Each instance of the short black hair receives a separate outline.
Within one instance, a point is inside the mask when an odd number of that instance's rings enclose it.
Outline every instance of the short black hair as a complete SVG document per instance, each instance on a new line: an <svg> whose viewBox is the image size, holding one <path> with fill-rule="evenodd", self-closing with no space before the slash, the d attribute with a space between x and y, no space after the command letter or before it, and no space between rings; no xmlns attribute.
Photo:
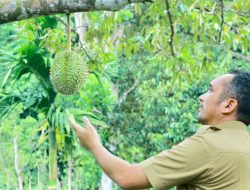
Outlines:
<svg viewBox="0 0 250 190"><path fill-rule="evenodd" d="M237 120L241 121L247 125L249 125L250 123L250 72L243 71L239 70L231 70L229 73L234 75L234 77L230 83L229 82L229 87L234 99L236 99L238 103L237 112L236 111Z"/></svg>

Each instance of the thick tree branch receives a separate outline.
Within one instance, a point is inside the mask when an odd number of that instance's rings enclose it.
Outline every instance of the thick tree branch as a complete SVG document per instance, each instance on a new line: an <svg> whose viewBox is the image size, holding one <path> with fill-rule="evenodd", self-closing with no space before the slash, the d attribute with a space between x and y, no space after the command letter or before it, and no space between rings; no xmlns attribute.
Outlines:
<svg viewBox="0 0 250 190"><path fill-rule="evenodd" d="M169 2L170 1L166 0L166 10L167 12L170 25L171 33L170 39L169 43L171 48L171 52L173 57L175 56L174 47L174 31L175 33L174 28L172 17L170 10L170 7Z"/></svg>
<svg viewBox="0 0 250 190"><path fill-rule="evenodd" d="M39 16L49 15L63 13L65 14L77 12L84 12L98 10L105 10L114 11L118 10L131 3L147 2L149 0L80 0L76 1L64 0L0 0L0 24L15 21L26 19Z"/></svg>

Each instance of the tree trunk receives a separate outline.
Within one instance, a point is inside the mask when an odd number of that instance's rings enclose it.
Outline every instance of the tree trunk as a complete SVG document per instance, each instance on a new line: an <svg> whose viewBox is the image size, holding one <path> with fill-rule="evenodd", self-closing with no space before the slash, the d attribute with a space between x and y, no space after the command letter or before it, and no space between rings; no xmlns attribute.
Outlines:
<svg viewBox="0 0 250 190"><path fill-rule="evenodd" d="M15 163L15 169L18 180L18 188L19 190L23 190L23 179L19 164L19 158L18 149L18 145L17 136L15 136L13 141L14 143L14 147Z"/></svg>
<svg viewBox="0 0 250 190"><path fill-rule="evenodd" d="M113 182L104 172L102 174L100 188L99 186L99 190L112 190L112 186Z"/></svg>
<svg viewBox="0 0 250 190"><path fill-rule="evenodd" d="M124 32L124 24L119 24L121 25L116 26L115 30L112 36L111 37L111 41L112 41L114 45L115 50L116 52L120 43L120 40Z"/></svg>
<svg viewBox="0 0 250 190"><path fill-rule="evenodd" d="M37 190L38 190L42 189L40 187L40 173L39 166L38 164L37 171Z"/></svg>
<svg viewBox="0 0 250 190"><path fill-rule="evenodd" d="M75 13L74 16L76 29L76 33L78 34L80 42L84 45L85 39L85 35L87 31L90 24L90 21L87 14L89 13Z"/></svg>
<svg viewBox="0 0 250 190"><path fill-rule="evenodd" d="M10 175L8 171L6 174L7 179L6 182L6 187L7 189L5 190L10 190Z"/></svg>
<svg viewBox="0 0 250 190"><path fill-rule="evenodd" d="M56 134L55 129L51 128L49 131L49 182L48 189L51 190L56 190L57 188L57 151L56 138Z"/></svg>
<svg viewBox="0 0 250 190"><path fill-rule="evenodd" d="M93 0L89 1L85 0L72 1L66 0L1 0L0 5L0 24L20 20L27 19L33 17L45 15L49 15L61 13L85 12L89 11L98 10L109 10L113 11L118 10L122 8L126 5L132 3L145 2L149 0Z"/></svg>
<svg viewBox="0 0 250 190"><path fill-rule="evenodd" d="M61 188L62 184L61 186L62 181L59 181L58 177L57 180L57 190L61 190Z"/></svg>
<svg viewBox="0 0 250 190"><path fill-rule="evenodd" d="M29 190L32 190L32 177L30 173L29 180Z"/></svg>
<svg viewBox="0 0 250 190"><path fill-rule="evenodd" d="M79 175L77 171L75 175L76 175L76 179L75 177L76 181L75 185L76 184L75 186L75 190L78 190L78 187Z"/></svg>
<svg viewBox="0 0 250 190"><path fill-rule="evenodd" d="M3 167L5 171L6 177L6 190L9 190L10 188L10 174L7 167L6 163L1 154L2 153L1 149L3 148L1 146L0 153L0 159L2 163Z"/></svg>
<svg viewBox="0 0 250 190"><path fill-rule="evenodd" d="M73 166L72 159L71 155L68 155L68 190L72 190L72 174Z"/></svg>

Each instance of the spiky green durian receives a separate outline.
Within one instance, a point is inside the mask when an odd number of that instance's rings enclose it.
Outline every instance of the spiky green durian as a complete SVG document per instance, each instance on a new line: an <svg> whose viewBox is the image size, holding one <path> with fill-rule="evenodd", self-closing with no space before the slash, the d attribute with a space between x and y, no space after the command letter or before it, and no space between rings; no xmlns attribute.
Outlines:
<svg viewBox="0 0 250 190"><path fill-rule="evenodd" d="M87 65L84 63L82 58L80 54L74 51L66 51L56 54L56 55L53 61L53 63L50 69L50 77L52 84L56 91L66 95L70 95L75 93L79 91L87 77L88 71Z"/></svg>

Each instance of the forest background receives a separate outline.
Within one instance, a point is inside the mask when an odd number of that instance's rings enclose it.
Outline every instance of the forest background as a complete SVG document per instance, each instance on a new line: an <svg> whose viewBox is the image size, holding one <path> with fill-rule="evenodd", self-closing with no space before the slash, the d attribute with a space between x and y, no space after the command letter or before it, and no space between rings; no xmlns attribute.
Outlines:
<svg viewBox="0 0 250 190"><path fill-rule="evenodd" d="M139 162L170 147L191 135L200 127L197 121L198 98L207 88L210 81L215 77L232 69L250 70L250 1L238 0L202 0L198 1L184 0L156 0L152 2L129 5L115 13L106 11L77 13L71 14L72 46L74 50L80 52L89 69L89 74L85 83L79 92L70 96L66 96L54 91L49 78L49 69L55 54L66 49L66 16L62 14L34 18L0 25L0 159L0 189L74 189L89 190L98 189L107 190L120 188L108 180L97 165L93 157L79 146L75 137L68 124L68 115L72 113L80 123L82 116L88 116L92 122L97 128L105 147L114 154L130 162Z"/></svg>

